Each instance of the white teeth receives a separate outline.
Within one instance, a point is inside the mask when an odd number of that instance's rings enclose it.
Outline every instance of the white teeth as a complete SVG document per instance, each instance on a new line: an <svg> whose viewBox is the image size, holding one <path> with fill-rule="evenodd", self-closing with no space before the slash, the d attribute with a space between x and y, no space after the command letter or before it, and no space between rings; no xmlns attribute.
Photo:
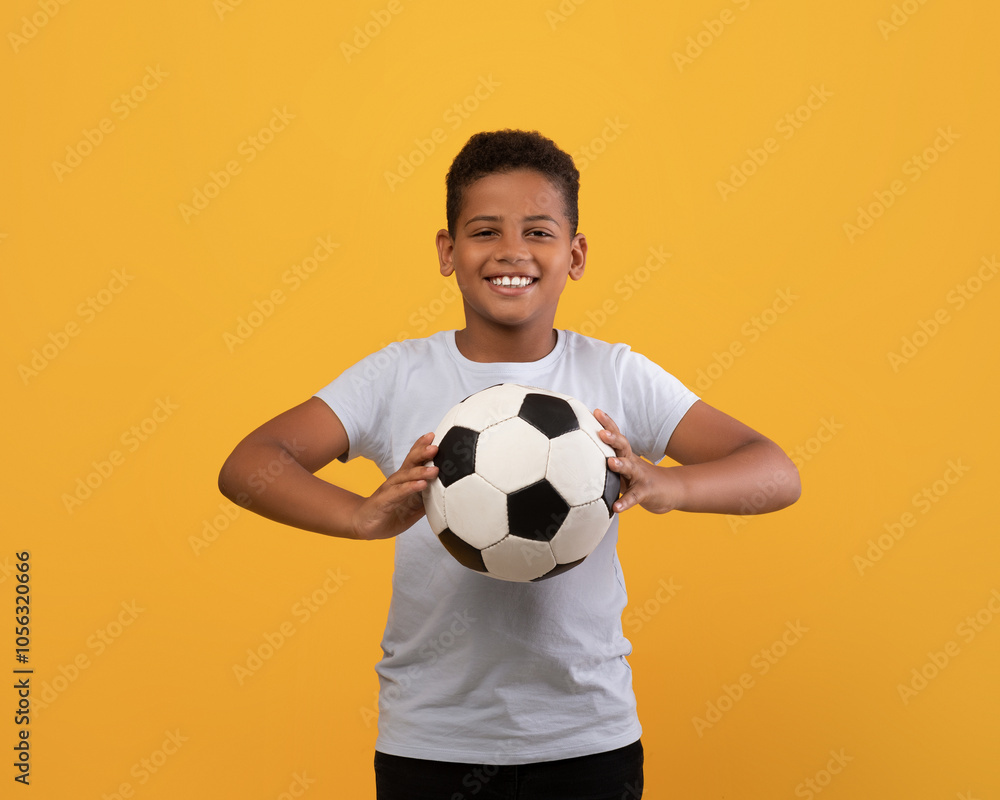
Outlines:
<svg viewBox="0 0 1000 800"><path fill-rule="evenodd" d="M521 287L527 286L533 282L533 278L525 276L516 276L512 277L506 276L492 278L491 281L494 285L500 286Z"/></svg>

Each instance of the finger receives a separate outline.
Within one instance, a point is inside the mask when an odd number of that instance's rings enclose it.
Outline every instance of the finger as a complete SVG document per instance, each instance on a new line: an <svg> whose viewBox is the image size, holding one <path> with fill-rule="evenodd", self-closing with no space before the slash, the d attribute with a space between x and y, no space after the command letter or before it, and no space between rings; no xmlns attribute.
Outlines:
<svg viewBox="0 0 1000 800"><path fill-rule="evenodd" d="M410 523L423 514L423 503L421 491L426 486L426 481L408 481L408 482L393 486L386 486L381 495L376 499L375 512L385 518L394 518L398 520L410 519Z"/></svg>
<svg viewBox="0 0 1000 800"><path fill-rule="evenodd" d="M612 418L607 413L600 409L595 409L594 415L605 428L614 433L620 433L620 430Z"/></svg>
<svg viewBox="0 0 1000 800"><path fill-rule="evenodd" d="M601 439L614 450L617 456L623 460L631 458L633 455L629 441L623 434L609 431L605 429L599 432Z"/></svg>
<svg viewBox="0 0 1000 800"><path fill-rule="evenodd" d="M417 453L421 453L429 447L430 447L434 437L434 432L427 432L418 438L411 448L408 454L408 457Z"/></svg>
<svg viewBox="0 0 1000 800"><path fill-rule="evenodd" d="M400 469L424 463L433 458L437 451L437 446L431 444L434 436L434 432L430 432L423 435L414 443L403 462Z"/></svg>
<svg viewBox="0 0 1000 800"><path fill-rule="evenodd" d="M599 432L601 439L615 450L621 455L626 457L631 455L631 448L626 437L621 432L614 420L605 412L599 409L595 409L595 417L604 426L604 430Z"/></svg>
<svg viewBox="0 0 1000 800"><path fill-rule="evenodd" d="M608 457L608 467L621 477L621 496L613 505L613 510L619 513L641 502L645 494L642 489L642 462L633 456L625 459L617 457Z"/></svg>
<svg viewBox="0 0 1000 800"><path fill-rule="evenodd" d="M621 482L621 490L623 494L632 489L638 484L643 483L643 471L642 473L643 462L635 457L621 458L614 456L607 459L608 468L620 476Z"/></svg>
<svg viewBox="0 0 1000 800"><path fill-rule="evenodd" d="M613 508L616 513L621 513L636 505L640 504L641 499L634 489L630 488L613 504Z"/></svg>
<svg viewBox="0 0 1000 800"><path fill-rule="evenodd" d="M423 500L419 480L398 486L396 496L391 498L385 498L381 507L384 513L393 513L399 516L404 516L423 509Z"/></svg>
<svg viewBox="0 0 1000 800"><path fill-rule="evenodd" d="M427 483L435 478L439 472L439 468L431 464L418 463L408 467L405 465L387 479L384 485L400 489L414 483L406 492L421 491L426 487Z"/></svg>
<svg viewBox="0 0 1000 800"><path fill-rule="evenodd" d="M366 538L374 538L379 539L394 536L409 528L414 523L425 514L421 499L421 495L419 493L409 495L397 502L381 502L375 505L366 516L366 521L362 523L362 528L368 532Z"/></svg>
<svg viewBox="0 0 1000 800"><path fill-rule="evenodd" d="M629 477L631 472L629 465L622 459L616 456L608 457L608 465L610 469L623 477Z"/></svg>

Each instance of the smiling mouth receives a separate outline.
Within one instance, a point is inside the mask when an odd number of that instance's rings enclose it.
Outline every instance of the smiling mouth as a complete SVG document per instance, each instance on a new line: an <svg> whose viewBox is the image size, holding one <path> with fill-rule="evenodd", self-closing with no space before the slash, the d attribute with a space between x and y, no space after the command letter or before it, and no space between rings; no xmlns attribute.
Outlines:
<svg viewBox="0 0 1000 800"><path fill-rule="evenodd" d="M498 276L486 279L496 286L509 287L516 288L525 287L530 285L537 281L537 278L526 276Z"/></svg>

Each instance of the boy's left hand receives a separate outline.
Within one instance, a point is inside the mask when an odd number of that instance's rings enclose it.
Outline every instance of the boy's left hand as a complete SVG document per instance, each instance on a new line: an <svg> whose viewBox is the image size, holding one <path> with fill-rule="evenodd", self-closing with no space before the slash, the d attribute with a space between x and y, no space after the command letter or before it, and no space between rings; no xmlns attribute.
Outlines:
<svg viewBox="0 0 1000 800"><path fill-rule="evenodd" d="M595 416L604 428L599 435L616 453L608 461L609 468L622 477L622 497L612 506L617 513L639 505L657 514L674 510L730 514L765 513L786 507L798 499L802 487L795 465L775 442L698 399L686 412L672 433L664 455L677 462L677 466L660 467L635 455L627 438L606 413L596 409Z"/></svg>
<svg viewBox="0 0 1000 800"><path fill-rule="evenodd" d="M599 435L604 442L614 449L616 456L608 459L609 468L621 477L621 496L613 505L614 512L620 513L638 504L652 513L664 513L674 510L680 503L681 483L672 478L669 469L656 466L633 452L629 442L609 415L597 408L594 413L596 418L605 428Z"/></svg>

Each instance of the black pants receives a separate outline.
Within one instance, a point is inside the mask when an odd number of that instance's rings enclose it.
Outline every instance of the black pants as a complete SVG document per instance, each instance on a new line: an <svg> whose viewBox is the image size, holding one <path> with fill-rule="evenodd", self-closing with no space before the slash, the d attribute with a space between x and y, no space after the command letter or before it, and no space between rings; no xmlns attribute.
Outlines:
<svg viewBox="0 0 1000 800"><path fill-rule="evenodd" d="M505 766L443 762L394 756L376 752L375 761L377 800L640 800L643 787L643 750L640 740L626 747L594 755L537 763Z"/></svg>

